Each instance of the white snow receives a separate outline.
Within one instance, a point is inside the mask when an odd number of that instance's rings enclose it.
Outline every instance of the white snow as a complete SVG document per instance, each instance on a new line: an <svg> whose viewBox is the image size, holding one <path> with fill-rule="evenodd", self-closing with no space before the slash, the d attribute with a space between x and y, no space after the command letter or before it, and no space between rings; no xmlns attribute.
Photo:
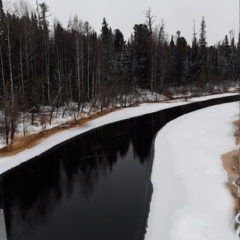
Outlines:
<svg viewBox="0 0 240 240"><path fill-rule="evenodd" d="M226 240L237 239L236 235L233 229L233 199L225 186L227 179L227 173L222 166L221 155L226 153L236 148L233 134L234 130L232 123L239 110L239 106L236 102L211 107L187 114L174 120L169 123L158 133L155 143L155 152L151 179L153 186L153 192L148 222L148 226L145 240L154 240L158 239L165 240Z"/></svg>
<svg viewBox="0 0 240 240"><path fill-rule="evenodd" d="M228 177L221 164L220 155L234 149L233 131L231 127L231 123L234 115L238 110L237 103L231 103L217 106L198 111L179 118L170 123L160 131L156 139L155 148L155 155L151 180L154 188L146 236L146 240L170 240L174 239L183 240L227 240L236 239L232 229L227 228L231 222L233 202L224 185ZM65 140L69 139L80 134L100 126L117 121L153 112L172 107L191 103L192 102L233 95L234 94L222 94L197 98L193 98L187 102L183 101L174 101L166 103L161 103L141 104L140 106L127 108L114 112L91 121L85 126L63 131L41 141L37 146L10 157L4 157L0 159L0 174L40 154Z"/></svg>

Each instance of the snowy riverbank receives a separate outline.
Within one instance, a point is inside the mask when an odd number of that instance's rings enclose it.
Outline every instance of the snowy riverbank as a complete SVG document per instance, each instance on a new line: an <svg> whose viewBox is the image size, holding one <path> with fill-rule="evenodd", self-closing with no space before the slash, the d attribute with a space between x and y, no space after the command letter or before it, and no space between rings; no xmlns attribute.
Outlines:
<svg viewBox="0 0 240 240"><path fill-rule="evenodd" d="M12 156L4 157L0 157L0 174L7 171L32 158L39 155L44 152L62 142L73 137L83 133L100 126L118 121L129 118L138 116L149 113L156 112L160 110L190 103L195 102L207 100L215 98L232 96L237 94L231 93L226 93L228 94L223 94L208 96L203 97L193 98L186 102L182 100L174 101L166 103L154 103L142 104L137 107L133 107L125 108L121 110L113 112L109 114L88 122L85 126L79 127L72 129L60 132L46 139L45 139L35 146L29 149L25 149L24 151Z"/></svg>
<svg viewBox="0 0 240 240"><path fill-rule="evenodd" d="M235 93L226 93L228 94L223 94L201 97L193 98L188 101L178 100L166 103L157 103L141 104L140 106L134 107L125 108L118 111L113 112L109 114L88 122L86 125L57 133L42 141L36 146L29 149L25 149L25 150L15 155L6 157L0 157L0 174L7 171L32 158L39 155L44 152L62 142L73 137L88 131L97 127L98 127L121 120L130 118L138 116L149 113L156 112L163 109L170 108L176 106L188 104L194 102L202 101L211 99L224 97L236 95Z"/></svg>
<svg viewBox="0 0 240 240"><path fill-rule="evenodd" d="M198 240L202 239L206 240L235 239L232 230L227 229L232 217L232 200L229 194L224 187L224 182L227 180L226 173L221 166L220 155L232 149L234 145L231 126L233 114L238 112L238 107L237 103L227 105L219 105L224 108L215 107L206 109L207 113L203 116L198 116L203 110L182 117L177 120L170 123L160 132L156 140L156 153L153 168L152 178L154 190L147 230L146 239L162 239L166 240L177 239L183 240L194 239ZM56 145L68 139L95 128L106 124L172 107L215 98L230 96L235 94L224 94L192 99L187 102L183 101L179 101L164 103L143 104L137 107L126 108L109 114L94 120L90 121L84 126L60 132L48 138L41 141L37 146L12 156L0 158L0 174L42 153ZM160 148L162 143L165 149ZM208 140L204 139L208 136ZM223 113L227 115L220 115Z"/></svg>
<svg viewBox="0 0 240 240"><path fill-rule="evenodd" d="M232 240L237 238L233 229L233 199L225 186L227 180L227 173L223 168L221 159L221 155L235 148L234 130L232 124L239 110L238 103L235 102L211 107L187 114L172 121L168 124L158 133L155 143L155 154L151 179L153 186L153 192L148 222L148 226L145 240L154 240L158 239L171 240L227 240Z"/></svg>

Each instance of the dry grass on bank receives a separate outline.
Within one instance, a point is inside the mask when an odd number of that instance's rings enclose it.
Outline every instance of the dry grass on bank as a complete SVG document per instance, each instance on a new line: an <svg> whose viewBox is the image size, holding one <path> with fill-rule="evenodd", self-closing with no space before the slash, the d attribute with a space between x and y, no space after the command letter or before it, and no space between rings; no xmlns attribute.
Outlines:
<svg viewBox="0 0 240 240"><path fill-rule="evenodd" d="M239 162L240 164L239 158L240 160L240 154L239 150L233 150L221 156L223 164L223 166L227 172L228 174L228 181L226 184L230 192L234 199L234 209L236 213L237 213L240 207L238 192L238 188L232 184L232 182L240 177L240 172L239 174L240 166ZM240 141L240 136L239 132L240 126L240 121L238 120L233 122L233 125L235 129L234 133L236 146L237 145L239 145Z"/></svg>
<svg viewBox="0 0 240 240"><path fill-rule="evenodd" d="M26 149L27 149L31 148L35 146L41 141L59 132L64 131L68 129L84 126L86 124L90 121L96 119L100 117L108 114L115 111L122 109L122 108L118 107L120 108L113 108L105 110L101 112L96 112L91 115L88 117L82 118L78 120L75 122L72 120L67 122L62 125L54 127L50 129L45 129L38 133L21 136L16 135L12 144L9 146L0 149L0 157L10 156L20 152Z"/></svg>

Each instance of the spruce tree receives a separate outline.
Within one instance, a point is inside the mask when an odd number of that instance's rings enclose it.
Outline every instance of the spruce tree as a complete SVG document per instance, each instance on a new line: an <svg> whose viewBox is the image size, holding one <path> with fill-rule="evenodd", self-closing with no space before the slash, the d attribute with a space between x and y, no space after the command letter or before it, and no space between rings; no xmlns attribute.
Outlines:
<svg viewBox="0 0 240 240"><path fill-rule="evenodd" d="M0 0L0 35L3 35L4 33L4 27L5 17L5 13L3 9L3 7L2 0Z"/></svg>
<svg viewBox="0 0 240 240"><path fill-rule="evenodd" d="M194 31L193 36L192 45L189 58L189 75L189 79L188 83L191 84L196 84L198 76L200 66L199 65L199 47L196 35L195 28L195 22L194 25Z"/></svg>
<svg viewBox="0 0 240 240"><path fill-rule="evenodd" d="M5 98L7 93L6 90L6 81L5 79L6 75L5 71L7 64L6 60L7 58L7 50L6 45L7 47L5 28L5 13L3 9L3 7L2 0L0 0L0 64L1 68L0 69L2 81L0 83L1 88L0 89L0 93L2 97L3 95L3 100L1 97L0 100L0 105L1 107L1 103L5 102L6 99Z"/></svg>
<svg viewBox="0 0 240 240"><path fill-rule="evenodd" d="M203 92L205 91L205 89L207 82L208 77L207 60L207 50L206 31L206 24L203 16L201 23L200 31L199 46L199 76L198 83Z"/></svg>
<svg viewBox="0 0 240 240"><path fill-rule="evenodd" d="M113 36L111 28L109 28L106 20L104 17L101 30L100 41L101 51L100 49L101 63L101 91L103 99L103 104L107 106L108 107L110 99L110 94L114 94L113 90L116 86L114 85L113 72L114 69L113 64ZM105 103L105 99L107 100Z"/></svg>
<svg viewBox="0 0 240 240"><path fill-rule="evenodd" d="M150 57L149 40L149 30L147 25L143 24L136 24L134 27L134 36L133 40L134 60L134 73L137 83L140 88L150 89L149 78L150 80L150 71L151 61Z"/></svg>
<svg viewBox="0 0 240 240"><path fill-rule="evenodd" d="M224 51L225 65L224 74L225 76L225 80L229 80L229 79L230 75L229 77L230 64L231 48L229 44L228 36L226 35L225 34L224 45Z"/></svg>

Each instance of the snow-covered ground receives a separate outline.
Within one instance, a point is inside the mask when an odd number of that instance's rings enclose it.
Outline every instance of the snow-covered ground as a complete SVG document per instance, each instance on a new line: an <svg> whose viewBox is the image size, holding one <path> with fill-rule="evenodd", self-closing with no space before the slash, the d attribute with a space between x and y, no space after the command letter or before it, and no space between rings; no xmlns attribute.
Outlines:
<svg viewBox="0 0 240 240"><path fill-rule="evenodd" d="M239 106L236 102L211 107L194 112L180 117L170 122L158 133L155 143L155 151L152 175L151 180L153 184L153 192L148 222L148 226L145 240L154 240L158 239L165 240L228 240L238 239L233 229L233 199L225 186L227 180L227 173L223 168L221 159L221 155L226 153L236 148L233 134L234 130L232 122L236 118L239 111Z"/></svg>

